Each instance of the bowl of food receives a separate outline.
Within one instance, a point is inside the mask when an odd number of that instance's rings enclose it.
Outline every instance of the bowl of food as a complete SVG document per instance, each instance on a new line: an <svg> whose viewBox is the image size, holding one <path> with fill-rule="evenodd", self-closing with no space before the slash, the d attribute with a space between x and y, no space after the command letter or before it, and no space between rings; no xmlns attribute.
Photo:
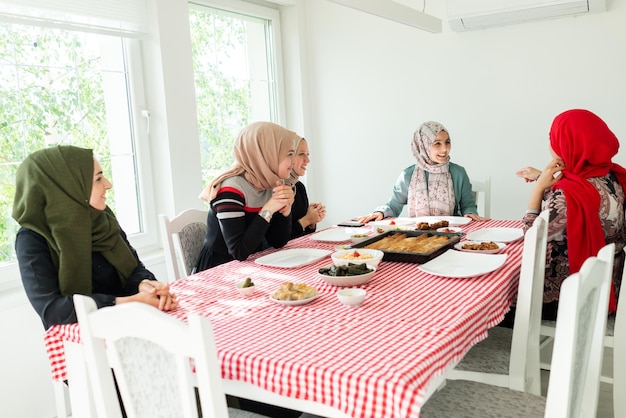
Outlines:
<svg viewBox="0 0 626 418"><path fill-rule="evenodd" d="M402 230L410 228L414 224L411 220L391 219L383 219L385 220L375 221L369 222L368 224L375 232L382 233L389 231L398 230Z"/></svg>
<svg viewBox="0 0 626 418"><path fill-rule="evenodd" d="M254 294L255 289L255 285L252 281L250 277L248 277L245 279L237 282L236 285L237 290L239 291L241 295L246 296L250 296Z"/></svg>
<svg viewBox="0 0 626 418"><path fill-rule="evenodd" d="M369 238L369 235L365 233L357 233L350 236L350 240L355 244L363 241Z"/></svg>
<svg viewBox="0 0 626 418"><path fill-rule="evenodd" d="M373 276L376 270L376 267L369 266L363 262L359 264L341 265L340 266L332 265L320 268L318 271L318 275L322 280L331 285L344 287L349 286L356 286L363 285L369 282Z"/></svg>
<svg viewBox="0 0 626 418"><path fill-rule="evenodd" d="M346 289L342 289L337 292L337 296L340 302L349 307L357 307L361 305L367 296L367 292L363 289L357 288L350 288Z"/></svg>
<svg viewBox="0 0 626 418"><path fill-rule="evenodd" d="M338 266L343 265L364 263L371 267L377 267L384 255L383 251L372 249L364 249L361 248L357 249L349 249L337 251L330 255L334 265Z"/></svg>

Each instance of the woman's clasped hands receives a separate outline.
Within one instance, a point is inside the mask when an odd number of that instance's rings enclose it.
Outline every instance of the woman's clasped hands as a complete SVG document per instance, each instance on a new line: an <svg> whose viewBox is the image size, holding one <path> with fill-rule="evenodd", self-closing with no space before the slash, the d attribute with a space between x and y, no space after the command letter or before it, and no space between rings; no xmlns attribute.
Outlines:
<svg viewBox="0 0 626 418"><path fill-rule="evenodd" d="M283 184L278 180L272 192L272 197L267 201L263 208L269 210L272 214L278 212L287 217L291 212L291 207L294 201L294 192L291 186Z"/></svg>
<svg viewBox="0 0 626 418"><path fill-rule="evenodd" d="M173 310L178 306L179 301L176 295L170 292L169 284L165 284L155 280L143 280L138 287L138 291L135 295L124 297L116 297L116 304L127 302L142 302L153 306L163 311L168 311Z"/></svg>

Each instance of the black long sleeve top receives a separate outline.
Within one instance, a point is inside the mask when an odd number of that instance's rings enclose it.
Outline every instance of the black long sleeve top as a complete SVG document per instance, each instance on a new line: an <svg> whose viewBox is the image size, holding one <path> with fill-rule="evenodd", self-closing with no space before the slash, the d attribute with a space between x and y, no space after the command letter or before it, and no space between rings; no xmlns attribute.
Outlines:
<svg viewBox="0 0 626 418"><path fill-rule="evenodd" d="M292 207L292 238L296 238L316 231L316 225L309 227L303 228L299 221L303 217L306 215L309 207L309 201L305 186L302 182L298 181L295 185L295 198Z"/></svg>
<svg viewBox="0 0 626 418"><path fill-rule="evenodd" d="M258 214L263 205L271 198L272 190L257 191L241 175L224 180L218 194L211 202L207 218L207 232L196 269L200 271L234 260L244 261L252 254L270 247L279 248L284 246L289 240L291 236L291 225L292 215L285 216L280 213L275 213L269 223Z"/></svg>
<svg viewBox="0 0 626 418"><path fill-rule="evenodd" d="M77 322L72 297L61 294L58 276L58 272L53 263L48 244L44 237L27 228L20 228L17 234L15 247L23 285L29 301L41 319L45 329L57 324L65 324ZM156 280L152 272L147 270L128 241L126 234L122 231L121 235L131 249L138 262L137 267L123 286L115 267L108 262L100 252L92 252L92 293L88 295L95 300L98 308L115 305L115 298L119 296L129 296L137 293L140 282L145 279Z"/></svg>

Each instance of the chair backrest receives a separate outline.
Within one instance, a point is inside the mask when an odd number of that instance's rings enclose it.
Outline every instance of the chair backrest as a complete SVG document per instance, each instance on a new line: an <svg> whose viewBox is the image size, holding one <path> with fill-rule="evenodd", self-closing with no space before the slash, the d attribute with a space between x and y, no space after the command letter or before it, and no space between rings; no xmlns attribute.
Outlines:
<svg viewBox="0 0 626 418"><path fill-rule="evenodd" d="M208 210L188 209L182 212L170 220L167 215L162 214L159 216L161 224L161 229L163 245L168 271L171 276L169 281L174 281L187 276L191 274L198 260L206 233L207 229L207 218Z"/></svg>
<svg viewBox="0 0 626 418"><path fill-rule="evenodd" d="M211 326L206 317L189 316L189 325L149 305L135 302L98 309L93 299L82 295L74 295L74 302L79 323L87 370L98 418L116 418L122 416L113 376L117 382L125 411L129 418L166 416L171 417L199 417L193 383L197 383L202 415L206 417L228 417L228 411L221 381L221 374Z"/></svg>
<svg viewBox="0 0 626 418"><path fill-rule="evenodd" d="M626 352L626 289L626 280L626 268L624 268L619 293L617 310L615 318L614 329L613 364L613 393L614 417L621 417L626 416L626 357L622 354Z"/></svg>
<svg viewBox="0 0 626 418"><path fill-rule="evenodd" d="M552 361L545 413L545 418L573 418L596 417L603 352L603 339L605 334L609 295L613 265L615 244L609 244L602 248L596 257L589 257L578 272L571 275L563 282L560 291L559 303Z"/></svg>
<svg viewBox="0 0 626 418"><path fill-rule="evenodd" d="M514 325L509 366L509 388L537 395L541 395L540 346L540 332L544 285L548 228L548 210L541 213L535 220L532 226L525 233Z"/></svg>
<svg viewBox="0 0 626 418"><path fill-rule="evenodd" d="M479 208L479 212L483 217L490 218L491 200L490 196L491 194L491 181L490 177L486 177L483 181L475 180L471 180L472 187L472 191L474 194L474 199L478 208Z"/></svg>

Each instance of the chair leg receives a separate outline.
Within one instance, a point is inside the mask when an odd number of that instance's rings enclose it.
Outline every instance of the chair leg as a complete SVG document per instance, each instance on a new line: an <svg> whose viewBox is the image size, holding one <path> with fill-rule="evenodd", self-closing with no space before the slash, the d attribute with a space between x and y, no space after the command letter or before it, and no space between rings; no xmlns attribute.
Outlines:
<svg viewBox="0 0 626 418"><path fill-rule="evenodd" d="M542 335L540 338L540 369L549 371L551 367L552 352L554 340L554 337Z"/></svg>
<svg viewBox="0 0 626 418"><path fill-rule="evenodd" d="M66 383L58 381L53 381L53 385L56 407L57 418L65 418L71 416L71 406L69 402L69 398Z"/></svg>

